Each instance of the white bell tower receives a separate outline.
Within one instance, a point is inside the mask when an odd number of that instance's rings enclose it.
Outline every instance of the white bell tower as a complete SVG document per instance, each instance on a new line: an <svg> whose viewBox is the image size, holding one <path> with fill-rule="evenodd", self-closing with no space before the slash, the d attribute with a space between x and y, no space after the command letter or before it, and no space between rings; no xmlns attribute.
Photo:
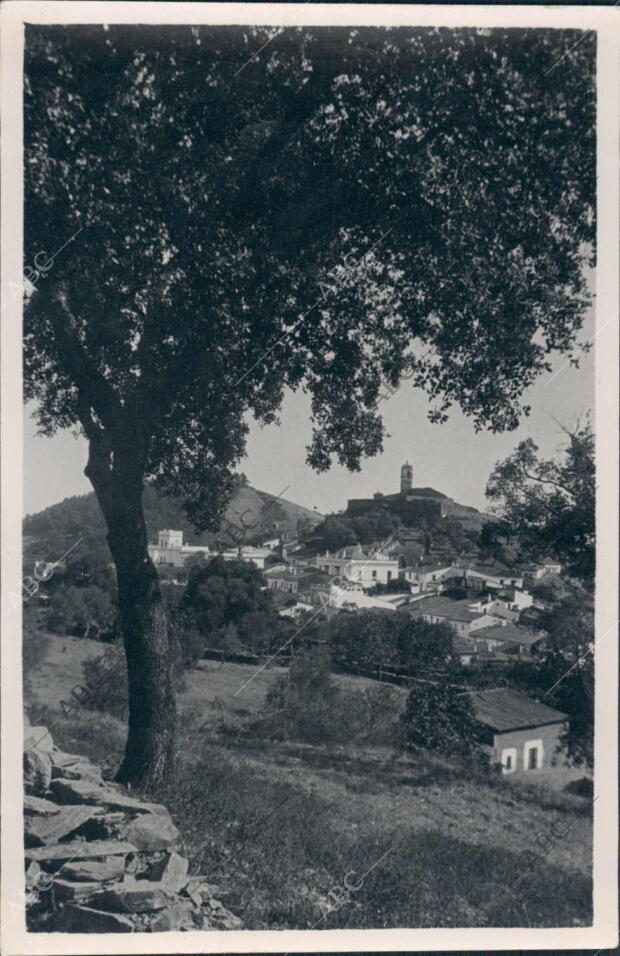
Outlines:
<svg viewBox="0 0 620 956"><path fill-rule="evenodd" d="M411 490L413 479L413 467L407 462L401 467L400 480L400 488L401 494Z"/></svg>

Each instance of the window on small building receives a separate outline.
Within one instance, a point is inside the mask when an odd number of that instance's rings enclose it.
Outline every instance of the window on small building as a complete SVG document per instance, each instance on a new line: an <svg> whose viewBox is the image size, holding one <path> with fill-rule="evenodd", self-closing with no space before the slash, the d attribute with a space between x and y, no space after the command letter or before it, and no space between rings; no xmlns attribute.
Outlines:
<svg viewBox="0 0 620 956"><path fill-rule="evenodd" d="M524 768L527 770L535 770L541 768L543 763L542 754L542 740L538 740L534 741L526 742L524 749Z"/></svg>
<svg viewBox="0 0 620 956"><path fill-rule="evenodd" d="M392 573L389 569L387 572L387 580L390 581L392 577Z"/></svg>
<svg viewBox="0 0 620 956"><path fill-rule="evenodd" d="M517 769L516 765L517 761L517 752L516 748L506 748L502 750L501 757L502 773L512 773Z"/></svg>
<svg viewBox="0 0 620 956"><path fill-rule="evenodd" d="M377 572L378 571L374 570L372 572L372 579L375 580L376 580L377 576Z"/></svg>

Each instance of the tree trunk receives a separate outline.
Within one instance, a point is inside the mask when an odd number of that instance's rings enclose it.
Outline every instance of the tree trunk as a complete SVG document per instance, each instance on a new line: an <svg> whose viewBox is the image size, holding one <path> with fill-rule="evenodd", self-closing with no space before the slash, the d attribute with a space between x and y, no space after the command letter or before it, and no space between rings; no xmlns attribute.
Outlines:
<svg viewBox="0 0 620 956"><path fill-rule="evenodd" d="M135 469L111 467L109 456L101 468L91 444L91 455L85 472L93 484L107 523L109 545L116 568L120 622L127 662L129 701L129 728L124 758L115 779L138 789L149 789L169 779L173 761L175 728L174 665L171 636L156 569L148 554L148 542L143 510L143 478Z"/></svg>

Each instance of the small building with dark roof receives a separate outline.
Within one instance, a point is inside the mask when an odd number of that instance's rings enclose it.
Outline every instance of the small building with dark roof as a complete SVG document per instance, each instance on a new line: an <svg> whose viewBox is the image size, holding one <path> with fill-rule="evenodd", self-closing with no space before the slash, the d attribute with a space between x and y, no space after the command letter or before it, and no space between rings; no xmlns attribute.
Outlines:
<svg viewBox="0 0 620 956"><path fill-rule="evenodd" d="M510 624L503 626L496 625L481 627L476 634L476 644L487 650L499 649L507 653L530 654L533 648L546 642L545 634L535 632L523 626ZM508 647L516 649L509 651Z"/></svg>
<svg viewBox="0 0 620 956"><path fill-rule="evenodd" d="M416 606L424 620L429 624L444 623L450 625L459 638L467 638L475 631L483 627L501 623L501 619L496 616L488 614L483 611L470 610L471 600L457 600L441 597L430 597L419 602Z"/></svg>
<svg viewBox="0 0 620 956"><path fill-rule="evenodd" d="M500 763L504 774L537 775L552 768L562 733L567 729L568 715L510 688L495 688L468 693L473 703L476 719L481 727L481 741L496 763Z"/></svg>

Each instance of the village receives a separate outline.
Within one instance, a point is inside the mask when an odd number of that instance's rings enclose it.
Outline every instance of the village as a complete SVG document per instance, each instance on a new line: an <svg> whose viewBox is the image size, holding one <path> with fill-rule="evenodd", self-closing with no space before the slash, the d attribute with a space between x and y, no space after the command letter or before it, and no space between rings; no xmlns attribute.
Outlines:
<svg viewBox="0 0 620 956"><path fill-rule="evenodd" d="M9 777L26 791L8 825L10 887L23 890L15 919L30 933L480 929L542 928L584 932L593 922L593 823L606 798L594 776L594 635L605 637L598 582L610 579L596 556L601 437L594 418L598 361L614 342L597 271L598 102L605 43L585 21L581 37L541 10L541 27L514 29L513 16L438 16L404 6L389 19L360 5L266 6L259 19L205 4L206 18L157 18L18 18L15 100L20 242L8 266L24 280L6 315L19 347L7 356L25 416L7 463L22 518L20 539L10 496L4 557L14 586L3 609L9 688L22 687L23 718ZM42 935L11 945L11 955L42 947ZM606 667L598 655L596 705ZM271 949L295 949L283 934Z"/></svg>
<svg viewBox="0 0 620 956"><path fill-rule="evenodd" d="M184 568L218 556L225 561L245 561L260 570L280 616L301 624L321 613L331 619L344 612L373 611L404 614L431 624L443 624L451 629L453 655L469 669L499 674L514 661L531 661L538 651L549 650L546 634L536 625L545 606L531 593L541 581L561 577L562 565L551 558L510 568L499 563L483 564L475 550L468 554L430 553L423 547L424 533L404 524L389 539L322 552L312 547L313 533L305 527L301 534L264 537L259 544L245 544L238 536L234 547L217 548L184 544L181 530L160 529L157 543L149 546L149 553L159 570ZM557 763L561 735L567 730L568 715L504 686L471 693L479 724L487 729L482 745L505 774L537 772L552 776ZM399 494L349 502L347 513L371 512L379 504L404 517L412 525L431 514L441 522L449 513L453 502L431 488L415 489L412 484L412 466L407 463L401 467ZM407 564L407 556L417 544L421 553L415 564ZM404 678L380 666L380 680ZM185 584L185 580L172 577L172 583Z"/></svg>

